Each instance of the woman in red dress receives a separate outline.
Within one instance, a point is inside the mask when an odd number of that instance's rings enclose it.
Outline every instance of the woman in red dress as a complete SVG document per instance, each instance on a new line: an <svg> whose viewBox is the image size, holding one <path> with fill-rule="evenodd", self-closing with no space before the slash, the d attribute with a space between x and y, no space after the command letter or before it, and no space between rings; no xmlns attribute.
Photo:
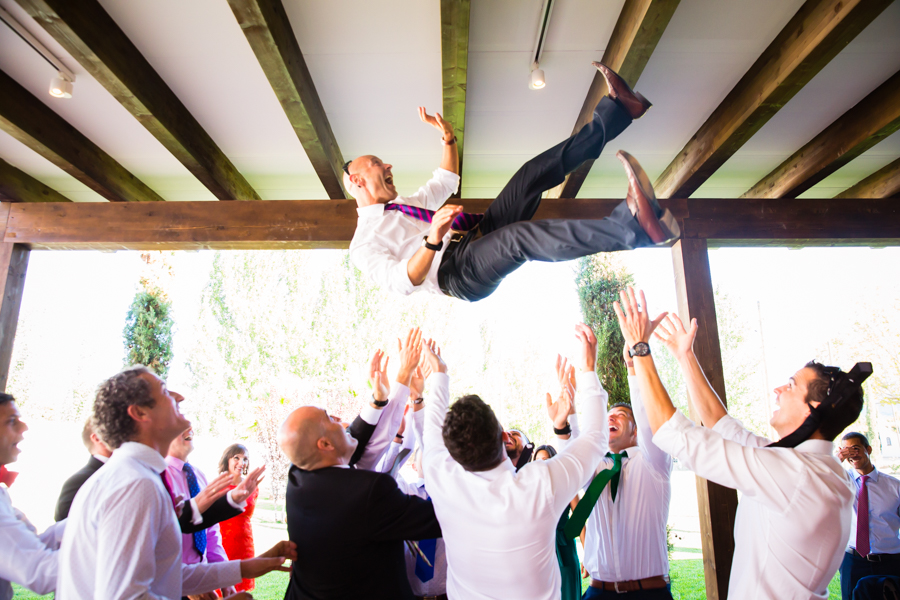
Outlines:
<svg viewBox="0 0 900 600"><path fill-rule="evenodd" d="M243 513L219 524L223 547L229 559L234 560L250 559L255 556L251 519L253 515L259 492L258 487L247 500L247 504ZM249 472L249 453L246 447L240 444L233 444L224 451L219 463L219 474L229 472L233 478L229 489L235 488ZM248 591L254 589L255 583L253 579L245 579L234 588L239 592Z"/></svg>

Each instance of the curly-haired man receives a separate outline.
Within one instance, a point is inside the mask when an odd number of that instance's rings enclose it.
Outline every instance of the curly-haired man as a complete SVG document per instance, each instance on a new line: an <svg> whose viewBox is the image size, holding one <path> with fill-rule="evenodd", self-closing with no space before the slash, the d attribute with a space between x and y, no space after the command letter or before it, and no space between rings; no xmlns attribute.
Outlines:
<svg viewBox="0 0 900 600"><path fill-rule="evenodd" d="M554 458L530 463L517 472L507 453L504 433L492 409L479 396L471 395L459 399L449 408L449 382L446 365L432 346L426 350L427 394L424 439L424 475L444 536L448 565L447 596L471 599L531 598L537 600L559 600L561 582L555 544L557 523L565 507L594 471L607 444L606 410L607 396L595 372L597 342L591 330L583 324L575 328L582 355L575 363L579 369L577 389L582 396L584 428L580 436ZM572 401L568 387L564 386L555 406L567 413Z"/></svg>
<svg viewBox="0 0 900 600"><path fill-rule="evenodd" d="M92 408L98 434L115 452L106 465L85 483L71 506L66 535L61 546L57 599L179 598L184 595L203 593L237 584L244 578L254 578L281 567L286 553L292 558L288 543L280 544L262 558L206 564L182 565L182 537L171 497L162 474L166 468L165 456L173 439L189 427L190 423L180 412L181 395L167 389L165 382L143 366L135 366L118 373L100 385ZM247 598L240 593L232 599Z"/></svg>

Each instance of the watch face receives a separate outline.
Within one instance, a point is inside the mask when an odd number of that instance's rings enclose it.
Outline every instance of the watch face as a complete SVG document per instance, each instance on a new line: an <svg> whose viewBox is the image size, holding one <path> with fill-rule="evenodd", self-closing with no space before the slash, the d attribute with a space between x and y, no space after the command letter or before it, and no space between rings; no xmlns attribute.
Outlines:
<svg viewBox="0 0 900 600"><path fill-rule="evenodd" d="M648 343L642 342L637 342L632 348L629 352L631 356L646 356L650 354L650 347Z"/></svg>

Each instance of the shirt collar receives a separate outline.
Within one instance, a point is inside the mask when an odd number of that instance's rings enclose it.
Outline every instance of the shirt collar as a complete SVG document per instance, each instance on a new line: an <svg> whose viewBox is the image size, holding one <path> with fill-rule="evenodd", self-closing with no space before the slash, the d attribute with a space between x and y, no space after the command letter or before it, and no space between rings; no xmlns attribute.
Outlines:
<svg viewBox="0 0 900 600"><path fill-rule="evenodd" d="M373 219L380 218L384 213L384 204L376 203L371 205L357 208L358 215L360 219Z"/></svg>
<svg viewBox="0 0 900 600"><path fill-rule="evenodd" d="M503 475L507 472L516 473L515 467L508 457L504 456L504 458L499 465L489 470L476 472L471 472L475 475L491 481L495 480ZM526 464L523 469L528 466Z"/></svg>
<svg viewBox="0 0 900 600"><path fill-rule="evenodd" d="M801 452L815 454L828 454L829 456L833 455L834 445L832 441L816 439L810 439L798 444L795 448L796 450Z"/></svg>
<svg viewBox="0 0 900 600"><path fill-rule="evenodd" d="M877 484L878 478L878 470L873 466L873 471L865 475L869 477L869 479ZM863 475L859 473L856 469L851 467L851 472L855 480L859 481Z"/></svg>
<svg viewBox="0 0 900 600"><path fill-rule="evenodd" d="M145 465L157 473L162 473L166 468L166 461L157 451L144 444L137 442L125 442L120 447L115 450L114 455L118 460L131 458Z"/></svg>
<svg viewBox="0 0 900 600"><path fill-rule="evenodd" d="M105 465L109 459L109 457L103 455L95 454L91 456Z"/></svg>
<svg viewBox="0 0 900 600"><path fill-rule="evenodd" d="M166 456L165 461L167 465L175 468L175 469L180 471L184 469L185 461L182 460L174 456L168 455L170 456Z"/></svg>

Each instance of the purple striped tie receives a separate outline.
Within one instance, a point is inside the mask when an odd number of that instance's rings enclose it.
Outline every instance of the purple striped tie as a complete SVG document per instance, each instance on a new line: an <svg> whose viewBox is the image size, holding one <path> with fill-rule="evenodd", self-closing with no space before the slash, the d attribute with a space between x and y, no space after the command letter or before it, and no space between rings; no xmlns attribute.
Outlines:
<svg viewBox="0 0 900 600"><path fill-rule="evenodd" d="M383 210L396 210L406 215L431 224L435 211L404 204L386 204ZM484 217L483 213L468 213L462 212L453 221L450 228L457 231L469 231L479 224Z"/></svg>

